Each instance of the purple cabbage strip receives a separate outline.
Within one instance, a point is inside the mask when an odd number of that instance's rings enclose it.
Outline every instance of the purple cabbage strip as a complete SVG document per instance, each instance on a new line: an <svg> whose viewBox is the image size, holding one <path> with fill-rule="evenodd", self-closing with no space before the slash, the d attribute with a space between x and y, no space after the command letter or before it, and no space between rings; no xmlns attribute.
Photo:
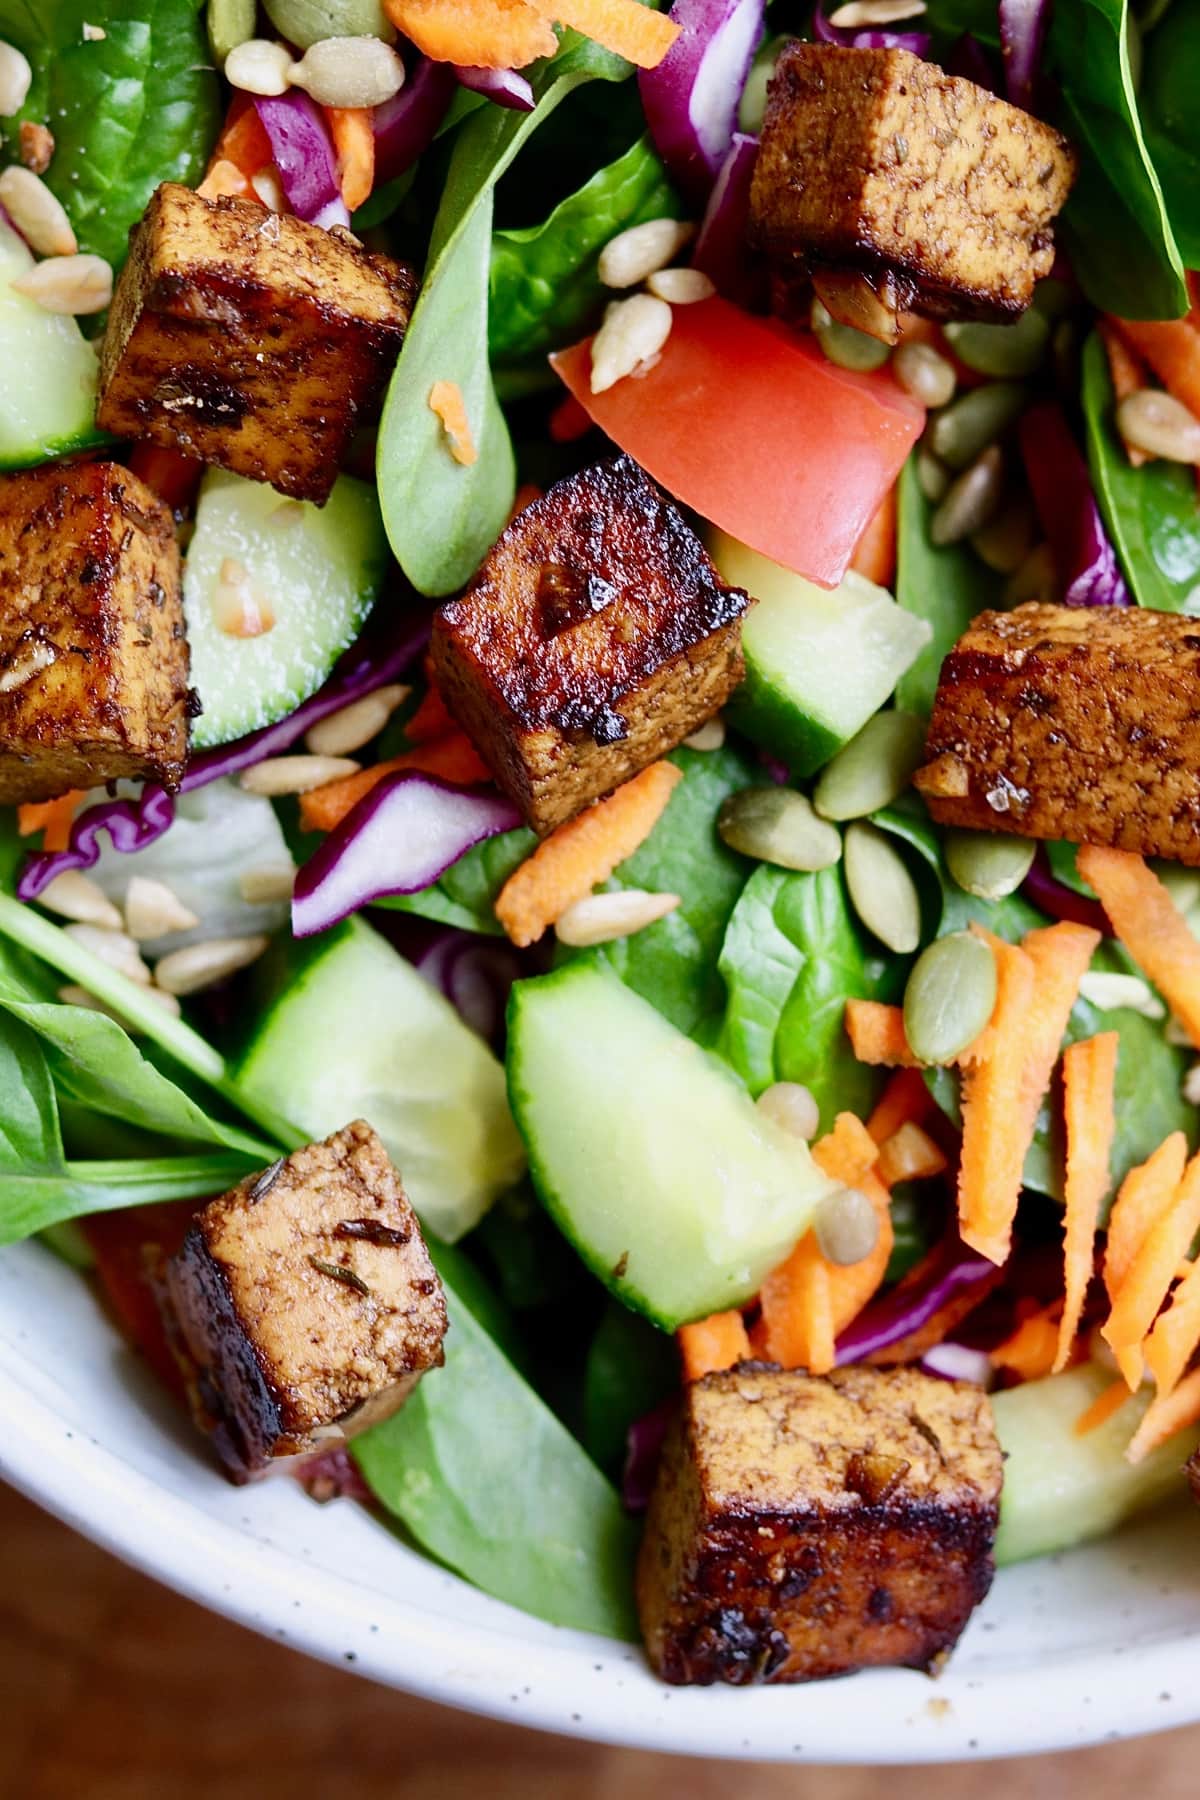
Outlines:
<svg viewBox="0 0 1200 1800"><path fill-rule="evenodd" d="M717 177L735 134L738 106L764 26L766 0L675 0L670 16L682 29L659 66L639 72L639 87L650 136L672 179L694 204L703 202Z"/></svg>
<svg viewBox="0 0 1200 1800"><path fill-rule="evenodd" d="M448 64L436 63L422 56L409 70L404 85L392 99L375 108L373 115L377 187L397 178L412 165L432 141L453 99L457 86L454 71Z"/></svg>
<svg viewBox="0 0 1200 1800"><path fill-rule="evenodd" d="M1114 936L1113 928L1104 909L1098 900L1091 900L1055 878L1044 846L1039 846L1034 862L1020 889L1025 898L1055 920L1073 922L1099 931L1106 937Z"/></svg>
<svg viewBox="0 0 1200 1800"><path fill-rule="evenodd" d="M1007 98L1015 105L1029 110L1033 105L1046 32L1051 10L1051 0L999 0L998 6L1001 44L1004 64Z"/></svg>
<svg viewBox="0 0 1200 1800"><path fill-rule="evenodd" d="M976 85L992 93L997 92L997 80L986 52L976 37L968 32L962 34L955 42L945 60L946 73L972 81Z"/></svg>
<svg viewBox="0 0 1200 1800"><path fill-rule="evenodd" d="M817 41L844 47L864 49L901 49L923 58L927 55L931 40L930 33L913 31L892 32L887 30L837 28L825 16L822 6L819 2L815 9L812 22L813 37Z"/></svg>
<svg viewBox="0 0 1200 1800"><path fill-rule="evenodd" d="M1029 409L1020 421L1020 443L1028 480L1042 527L1051 546L1065 604L1076 606L1131 605L1131 600L1112 545L1107 536L1091 484L1087 464L1072 435L1060 406L1046 401Z"/></svg>
<svg viewBox="0 0 1200 1800"><path fill-rule="evenodd" d="M454 72L460 84L465 88L483 95L498 105L525 112L533 111L536 103L532 87L528 79L517 70L455 65Z"/></svg>
<svg viewBox="0 0 1200 1800"><path fill-rule="evenodd" d="M866 1307L837 1341L837 1365L856 1363L893 1345L927 1324L953 1296L976 1285L982 1289L995 1276L995 1265L953 1238L946 1243L944 1254L921 1282L895 1287Z"/></svg>
<svg viewBox="0 0 1200 1800"><path fill-rule="evenodd" d="M992 1372L991 1360L986 1352L963 1344L948 1340L939 1345L931 1347L920 1360L920 1367L927 1373L945 1380L970 1382L985 1387L989 1384Z"/></svg>
<svg viewBox="0 0 1200 1800"><path fill-rule="evenodd" d="M393 680L407 670L427 642L429 621L422 619L418 625L385 648L378 641L378 631L371 628L345 653L322 688L287 717L241 739L200 753L190 760L179 791L188 792L240 771L290 748L318 721ZM147 783L136 800L104 800L89 807L74 820L67 850L30 855L17 883L17 896L24 901L35 900L59 872L93 867L100 856L99 834L106 831L115 850L132 854L162 836L174 819L174 800L159 783Z"/></svg>
<svg viewBox="0 0 1200 1800"><path fill-rule="evenodd" d="M705 210L691 260L692 266L708 275L725 297L741 301L752 278L748 267L746 233L749 210L751 184L759 142L757 137L742 133L734 133L730 146L718 173Z"/></svg>
<svg viewBox="0 0 1200 1800"><path fill-rule="evenodd" d="M626 1456L621 1483L621 1495L626 1510L632 1514L643 1513L648 1508L667 1431L678 1404L678 1396L672 1395L651 1411L634 1421L628 1428Z"/></svg>
<svg viewBox="0 0 1200 1800"><path fill-rule="evenodd" d="M279 97L255 97L253 102L269 140L287 202L299 218L327 228L339 224L349 227L350 215L341 197L334 147L322 112L309 96L296 88Z"/></svg>
<svg viewBox="0 0 1200 1800"><path fill-rule="evenodd" d="M447 927L416 960L415 968L453 1004L465 1022L491 1043L499 1038L512 985L526 969L516 948L505 940L482 936L453 927Z"/></svg>

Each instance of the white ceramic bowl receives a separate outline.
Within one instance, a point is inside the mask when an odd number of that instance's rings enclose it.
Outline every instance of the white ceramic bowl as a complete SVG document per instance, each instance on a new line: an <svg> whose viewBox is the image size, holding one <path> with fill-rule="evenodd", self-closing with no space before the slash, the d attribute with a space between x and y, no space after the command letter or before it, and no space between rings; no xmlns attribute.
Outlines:
<svg viewBox="0 0 1200 1800"><path fill-rule="evenodd" d="M172 1587L268 1636L416 1694L512 1721L626 1745L730 1758L897 1763L1022 1753L1075 1746L1200 1719L1200 1542L1192 1509L1160 1516L1103 1545L1003 1573L941 1680L893 1670L805 1688L671 1690L651 1678L637 1649L542 1624L482 1595L406 1547L366 1510L344 1502L317 1507L288 1479L240 1490L228 1485L104 1319L82 1280L38 1247L23 1246L0 1255L0 1474L75 1528Z"/></svg>

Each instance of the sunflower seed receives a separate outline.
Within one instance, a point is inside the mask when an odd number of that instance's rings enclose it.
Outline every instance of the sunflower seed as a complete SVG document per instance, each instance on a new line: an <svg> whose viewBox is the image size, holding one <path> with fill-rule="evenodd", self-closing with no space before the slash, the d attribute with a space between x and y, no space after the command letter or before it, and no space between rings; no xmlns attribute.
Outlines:
<svg viewBox="0 0 1200 1800"><path fill-rule="evenodd" d="M694 224L667 218L658 218L627 228L610 239L601 252L597 263L600 282L608 288L621 289L633 287L665 268L673 261L695 232Z"/></svg>
<svg viewBox="0 0 1200 1800"><path fill-rule="evenodd" d="M249 905L261 905L276 904L290 900L294 889L296 870L293 864L277 864L258 867L243 871L238 878L238 887L241 898Z"/></svg>
<svg viewBox="0 0 1200 1800"><path fill-rule="evenodd" d="M177 931L191 930L200 923L198 916L185 906L167 883L138 875L130 879L125 896L125 920L129 935L138 941L153 940Z"/></svg>
<svg viewBox="0 0 1200 1800"><path fill-rule="evenodd" d="M184 997L212 986L257 960L268 947L269 939L265 934L256 936L205 940L170 953L155 965L155 981L165 992Z"/></svg>
<svg viewBox="0 0 1200 1800"><path fill-rule="evenodd" d="M682 741L685 746L696 751L716 751L724 745L726 734L725 722L718 713L708 720Z"/></svg>
<svg viewBox="0 0 1200 1800"><path fill-rule="evenodd" d="M993 445L982 452L974 463L954 480L930 520L929 535L934 546L943 547L955 544L986 526L998 511L1003 501L1006 472L1003 454L997 445Z"/></svg>
<svg viewBox="0 0 1200 1800"><path fill-rule="evenodd" d="M105 310L111 302L113 289L113 273L109 264L95 254L50 256L11 282L12 288L36 302L43 310L58 314L77 316L94 314Z"/></svg>
<svg viewBox="0 0 1200 1800"><path fill-rule="evenodd" d="M814 298L811 310L812 329L825 356L836 365L854 371L865 372L881 368L889 359L892 350L888 344L873 336L835 320L822 301Z"/></svg>
<svg viewBox="0 0 1200 1800"><path fill-rule="evenodd" d="M841 858L842 842L836 827L819 818L808 799L788 787L750 787L727 797L719 811L717 826L719 836L731 848L755 860L790 869L814 871L834 865Z"/></svg>
<svg viewBox="0 0 1200 1800"><path fill-rule="evenodd" d="M1157 1021L1166 1018L1166 1007L1142 977L1118 972L1096 971L1085 973L1079 984L1080 995L1091 1004L1101 1010L1126 1009L1136 1012L1149 1019Z"/></svg>
<svg viewBox="0 0 1200 1800"><path fill-rule="evenodd" d="M65 918L120 933L124 923L120 913L98 884L80 870L67 870L52 879L37 897L43 906Z"/></svg>
<svg viewBox="0 0 1200 1800"><path fill-rule="evenodd" d="M943 328L946 339L961 362L974 371L994 378L1013 379L1034 374L1045 361L1051 334L1051 323L1042 311L1031 307L1012 324L1002 325L971 322L949 323Z"/></svg>
<svg viewBox="0 0 1200 1800"><path fill-rule="evenodd" d="M955 932L939 939L921 954L910 973L904 996L903 1012L905 1031L911 1049L923 1064L942 1065L950 1063L975 1041L990 1021L996 1000L996 961L989 945L969 932Z"/></svg>
<svg viewBox="0 0 1200 1800"><path fill-rule="evenodd" d="M791 1135L810 1142L816 1135L819 1128L819 1110L816 1100L808 1087L797 1082L781 1081L768 1086L758 1097L756 1104L760 1110L778 1126Z"/></svg>
<svg viewBox="0 0 1200 1800"><path fill-rule="evenodd" d="M593 340L590 384L593 395L604 392L658 355L670 334L673 320L672 309L667 303L648 294L639 293L610 306L603 323Z"/></svg>
<svg viewBox="0 0 1200 1800"><path fill-rule="evenodd" d="M108 32L102 27L85 22L82 26L82 37L85 42L101 42L106 40Z"/></svg>
<svg viewBox="0 0 1200 1800"><path fill-rule="evenodd" d="M833 758L821 772L812 797L816 811L826 819L841 821L864 817L892 803L906 789L924 756L925 724L913 714L898 710L886 710L875 715Z"/></svg>
<svg viewBox="0 0 1200 1800"><path fill-rule="evenodd" d="M890 837L875 826L859 820L850 825L845 836L845 877L850 900L863 924L892 952L908 955L918 947L921 929L920 898L905 861Z"/></svg>
<svg viewBox="0 0 1200 1800"><path fill-rule="evenodd" d="M1191 1105L1200 1106L1200 1061L1189 1070L1182 1084L1182 1096Z"/></svg>
<svg viewBox="0 0 1200 1800"><path fill-rule="evenodd" d="M123 931L102 928L90 923L80 922L65 926L66 934L108 966L114 968L138 985L148 987L151 983L151 974L134 939Z"/></svg>
<svg viewBox="0 0 1200 1800"><path fill-rule="evenodd" d="M290 84L303 89L320 105L341 108L368 108L384 104L399 92L405 81L404 64L396 51L375 36L330 36L312 44L289 72Z"/></svg>
<svg viewBox="0 0 1200 1800"><path fill-rule="evenodd" d="M1006 432L1024 410L1029 398L1028 388L1016 383L989 383L962 394L933 418L925 435L929 449L954 471L964 470L987 448Z"/></svg>
<svg viewBox="0 0 1200 1800"><path fill-rule="evenodd" d="M32 80L31 64L21 51L9 43L0 41L0 117L9 119L19 112L27 99Z"/></svg>
<svg viewBox="0 0 1200 1800"><path fill-rule="evenodd" d="M813 1228L818 1248L825 1260L839 1266L852 1266L861 1262L875 1249L879 1236L879 1218L868 1196L854 1187L839 1187L821 1199L814 1212Z"/></svg>
<svg viewBox="0 0 1200 1800"><path fill-rule="evenodd" d="M1036 843L1014 835L968 830L949 830L944 843L947 868L954 882L967 893L988 901L1000 900L1015 892L1028 875L1036 855Z"/></svg>
<svg viewBox="0 0 1200 1800"><path fill-rule="evenodd" d="M711 297L716 291L715 282L701 270L689 268L664 268L649 275L645 285L651 294L673 305L683 305L695 303Z"/></svg>
<svg viewBox="0 0 1200 1800"><path fill-rule="evenodd" d="M311 727L305 736L306 749L316 755L343 756L362 748L382 731L394 711L411 692L409 688L396 683L375 691L331 714Z"/></svg>
<svg viewBox="0 0 1200 1800"><path fill-rule="evenodd" d="M283 45L269 40L252 38L236 45L227 55L223 72L231 86L260 97L280 97L287 91L293 63L292 55Z"/></svg>
<svg viewBox="0 0 1200 1800"><path fill-rule="evenodd" d="M834 28L851 30L876 28L923 15L926 10L925 0L849 0L830 16L829 22Z"/></svg>
<svg viewBox="0 0 1200 1800"><path fill-rule="evenodd" d="M632 889L588 896L569 907L556 922L555 929L559 941L573 947L590 946L633 935L674 910L680 905L680 895Z"/></svg>
<svg viewBox="0 0 1200 1800"><path fill-rule="evenodd" d="M277 214L286 211L286 199L280 179L271 168L258 171L250 177L250 184L259 200L272 212ZM335 233L341 229L337 225L332 228Z"/></svg>
<svg viewBox="0 0 1200 1800"><path fill-rule="evenodd" d="M296 754L272 758L246 769L240 777L240 784L246 791L270 797L300 794L327 783L358 772L361 765L350 758Z"/></svg>
<svg viewBox="0 0 1200 1800"><path fill-rule="evenodd" d="M52 257L73 256L78 248L76 236L63 206L41 177L23 167L12 165L0 172L0 202L23 237L39 256Z"/></svg>
<svg viewBox="0 0 1200 1800"><path fill-rule="evenodd" d="M900 385L915 399L930 409L946 406L953 398L958 384L954 365L931 345L917 342L902 343L897 348L893 361L893 370Z"/></svg>
<svg viewBox="0 0 1200 1800"><path fill-rule="evenodd" d="M1116 407L1116 422L1120 435L1127 443L1151 456L1186 464L1200 463L1200 420L1182 403L1166 392L1147 388L1126 396Z"/></svg>

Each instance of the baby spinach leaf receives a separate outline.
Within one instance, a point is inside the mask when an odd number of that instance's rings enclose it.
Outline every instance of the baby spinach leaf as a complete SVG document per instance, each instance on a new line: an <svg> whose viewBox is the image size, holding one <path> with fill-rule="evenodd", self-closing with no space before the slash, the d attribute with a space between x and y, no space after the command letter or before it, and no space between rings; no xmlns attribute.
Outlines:
<svg viewBox="0 0 1200 1800"><path fill-rule="evenodd" d="M262 1159L227 1152L171 1158L67 1162L60 1168L23 1169L0 1176L0 1246L20 1241L64 1222L123 1207L183 1199L205 1199L224 1192L260 1164Z"/></svg>
<svg viewBox="0 0 1200 1800"><path fill-rule="evenodd" d="M1160 180L1167 210L1186 267L1200 268L1200 61L1200 0L1173 0L1166 16L1145 39L1139 103L1146 142Z"/></svg>
<svg viewBox="0 0 1200 1800"><path fill-rule="evenodd" d="M623 155L596 172L581 188L560 202L541 224L493 233L490 272L489 341L492 360L503 364L542 354L583 334L600 308L605 294L597 272L598 256L608 240L622 230L652 219L680 216L680 203L648 138L643 136Z"/></svg>
<svg viewBox="0 0 1200 1800"><path fill-rule="evenodd" d="M663 1402L679 1385L678 1358L672 1338L617 1302L610 1300L590 1345L584 1373L584 1443L600 1467L618 1477L624 1461L628 1426Z"/></svg>
<svg viewBox="0 0 1200 1800"><path fill-rule="evenodd" d="M498 1348L454 1286L454 1272L461 1258L434 1251L446 1290L450 1318L445 1368L423 1381L400 1412L354 1441L352 1453L373 1493L426 1549L488 1593L550 1622L629 1640L637 1637L632 1605L632 1570L636 1533L610 1483Z"/></svg>
<svg viewBox="0 0 1200 1800"><path fill-rule="evenodd" d="M937 547L930 541L929 524L932 509L921 490L912 456L901 472L899 484L896 597L899 605L931 625L934 636L896 686L896 705L925 716L930 713L942 662L978 611L999 604L1001 582L965 544Z"/></svg>
<svg viewBox="0 0 1200 1800"><path fill-rule="evenodd" d="M127 236L159 184L167 180L196 184L219 128L219 89L202 26L203 0L0 0L0 38L21 48L34 68L34 84L19 117L50 125L56 149L45 179L67 209L83 251L94 252L118 267L127 253ZM6 135L5 154L11 157L16 133ZM99 38L85 32L85 25L100 31Z"/></svg>
<svg viewBox="0 0 1200 1800"><path fill-rule="evenodd" d="M1106 526L1137 604L1158 610L1200 614L1200 514L1194 469L1160 459L1133 468L1113 422L1114 398L1105 351L1099 337L1093 334L1085 345L1082 362L1082 397L1089 468Z"/></svg>
<svg viewBox="0 0 1200 1800"><path fill-rule="evenodd" d="M505 524L515 492L515 460L488 364L488 283L494 186L532 134L577 85L594 79L621 80L631 72L627 62L568 32L557 54L531 75L537 104L529 114L489 105L470 114L456 133L445 186L433 228L423 285L385 403L378 441L377 474L384 520L393 551L409 579L425 595L444 595L464 585ZM452 457L441 424L428 405L434 381L457 383L471 424L477 457L465 466Z"/></svg>
<svg viewBox="0 0 1200 1800"><path fill-rule="evenodd" d="M64 1163L56 1095L43 1049L36 1034L18 1020L0 1016L0 1171L17 1171L30 1168L61 1169ZM0 1173L0 1196L6 1195L10 1175Z"/></svg>
<svg viewBox="0 0 1200 1800"><path fill-rule="evenodd" d="M459 928L494 935L503 934L494 912L495 900L506 880L535 847L538 839L532 831L521 827L487 840L472 848L447 869L438 881L412 895L381 900L376 904L391 909L405 911Z"/></svg>

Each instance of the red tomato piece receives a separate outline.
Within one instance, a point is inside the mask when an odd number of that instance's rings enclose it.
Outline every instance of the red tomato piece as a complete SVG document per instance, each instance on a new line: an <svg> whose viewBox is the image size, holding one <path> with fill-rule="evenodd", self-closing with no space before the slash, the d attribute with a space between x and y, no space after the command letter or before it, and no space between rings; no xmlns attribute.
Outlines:
<svg viewBox="0 0 1200 1800"><path fill-rule="evenodd" d="M828 588L840 583L860 538L893 484L924 423L924 410L885 373L859 374L831 364L812 341L715 297L674 309L674 324L657 362L644 374L623 379L599 396L590 392L591 339L550 357L556 372L596 424L681 502L765 556Z"/></svg>

